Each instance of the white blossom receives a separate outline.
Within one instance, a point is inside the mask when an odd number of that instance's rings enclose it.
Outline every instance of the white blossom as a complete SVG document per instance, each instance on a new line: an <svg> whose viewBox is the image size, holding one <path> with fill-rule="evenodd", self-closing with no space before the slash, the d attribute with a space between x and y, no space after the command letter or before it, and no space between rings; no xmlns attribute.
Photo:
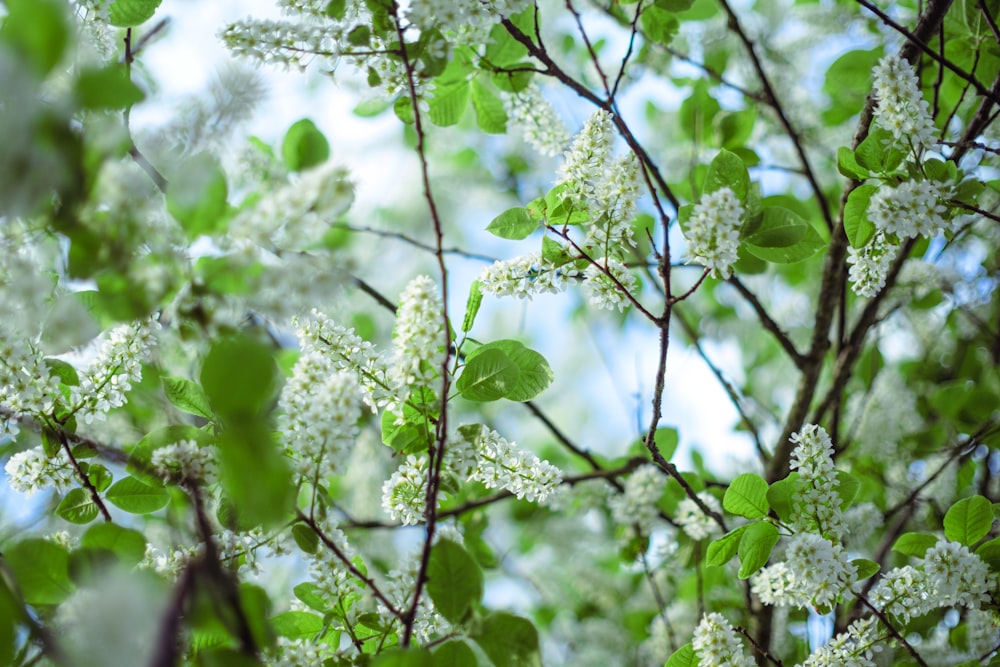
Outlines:
<svg viewBox="0 0 1000 667"><path fill-rule="evenodd" d="M393 359L393 370L399 382L404 386L427 383L439 374L445 355L444 347L445 342L442 299L433 280L426 276L418 276L409 283L400 296L393 336L395 351Z"/></svg>
<svg viewBox="0 0 1000 667"><path fill-rule="evenodd" d="M907 180L894 187L883 184L872 196L867 211L868 217L878 230L887 234L894 234L901 238L910 238L918 236L930 237L949 228L949 224L944 217L948 210L941 201L948 197L948 190L935 180Z"/></svg>
<svg viewBox="0 0 1000 667"><path fill-rule="evenodd" d="M584 272L584 280L582 288L588 299L589 303L597 308L622 311L631 303L623 290L631 293L637 288L637 280L623 263L607 258L601 258L594 264L588 265ZM617 280L621 287L617 284L600 268L604 267Z"/></svg>
<svg viewBox="0 0 1000 667"><path fill-rule="evenodd" d="M929 589L940 606L960 606L972 608L979 608L981 604L988 602L990 590L996 585L996 575L991 573L986 563L963 545L957 542L942 539L924 554L924 571L926 575Z"/></svg>
<svg viewBox="0 0 1000 667"><path fill-rule="evenodd" d="M612 114L600 108L586 121L582 130L574 139L570 148L565 154L564 162L558 171L559 176L555 185L564 185L563 199L575 208L585 208L588 202L595 197L597 184L603 181L606 168L610 160L613 138Z"/></svg>
<svg viewBox="0 0 1000 667"><path fill-rule="evenodd" d="M802 667L876 667L875 655L883 649L879 642L883 639L879 634L878 621L873 615L853 622L844 633L839 634L822 647L818 649L803 663Z"/></svg>
<svg viewBox="0 0 1000 667"><path fill-rule="evenodd" d="M207 446L203 447L193 440L181 440L181 441L158 448L152 454L150 462L154 471L165 480L177 483L190 482L212 483L216 479L217 473L216 455L213 447Z"/></svg>
<svg viewBox="0 0 1000 667"><path fill-rule="evenodd" d="M508 260L499 261L483 269L478 278L483 292L500 296L516 296L523 299L542 293L557 293L565 290L570 280L576 279L581 273L570 264L558 267L543 259L540 252L525 255Z"/></svg>
<svg viewBox="0 0 1000 667"><path fill-rule="evenodd" d="M677 524L693 539L700 540L708 538L720 533L721 529L715 520L709 515L704 513L693 499L686 497L678 503L674 519ZM706 491L701 491L696 494L708 509L721 515L722 507L717 498Z"/></svg>
<svg viewBox="0 0 1000 667"><path fill-rule="evenodd" d="M920 92L919 81L910 64L894 54L883 57L873 70L875 96L877 100L875 115L876 123L891 133L897 144L908 149L911 145L918 151L935 146L936 131L929 110L929 105Z"/></svg>
<svg viewBox="0 0 1000 667"><path fill-rule="evenodd" d="M624 482L622 493L610 498L608 503L612 517L617 524L625 526L637 526L644 534L648 534L659 517L659 509L657 505L663 493L665 479L661 470L653 464L645 464L633 471Z"/></svg>
<svg viewBox="0 0 1000 667"><path fill-rule="evenodd" d="M595 210L596 220L587 227L587 236L584 245L597 248L601 254L618 254L636 246L631 224L636 210L636 202L640 192L639 179L639 164L634 154L630 152L605 167L601 177L595 183L593 206Z"/></svg>
<svg viewBox="0 0 1000 667"><path fill-rule="evenodd" d="M561 154L570 142L570 135L553 107L543 96L540 88L534 82L516 93L502 92L501 98L510 123L520 129L525 141L542 155L553 156Z"/></svg>
<svg viewBox="0 0 1000 667"><path fill-rule="evenodd" d="M19 430L17 419L19 415L33 416L46 414L52 410L54 401L59 395L59 378L51 374L42 354L37 349L5 327L0 326L0 439L5 435L15 436Z"/></svg>
<svg viewBox="0 0 1000 667"><path fill-rule="evenodd" d="M825 429L813 424L806 424L799 432L792 434L790 440L797 445L792 451L790 467L800 473L800 480L795 492L796 524L800 529L807 530L817 529L821 533L839 539L844 536L846 528L840 507L841 499L836 490L840 484L833 462L833 445Z"/></svg>
<svg viewBox="0 0 1000 667"><path fill-rule="evenodd" d="M695 629L692 646L697 657L699 667L718 667L722 665L734 667L753 667L755 663L752 658L746 654L738 635L722 614L713 612L704 615Z"/></svg>
<svg viewBox="0 0 1000 667"><path fill-rule="evenodd" d="M13 454L7 462L5 468L11 488L30 497L43 488L53 487L58 491L63 491L72 487L76 481L71 461L63 448L59 448L52 457L48 457L40 446Z"/></svg>
<svg viewBox="0 0 1000 667"><path fill-rule="evenodd" d="M880 231L862 248L849 247L847 262L850 266L849 277L853 290L858 296L873 297L883 289L890 266L898 254L898 246L887 239L884 232Z"/></svg>
<svg viewBox="0 0 1000 667"><path fill-rule="evenodd" d="M541 503L545 502L555 491L561 480L561 471L546 461L542 461L533 453L518 449L515 443L507 441L495 431L484 427L478 442L478 469L470 476L470 481L481 481L488 489L500 488L511 492L516 498Z"/></svg>
<svg viewBox="0 0 1000 667"><path fill-rule="evenodd" d="M713 192L703 194L699 202L695 205L683 231L688 245L688 263L699 263L709 270L714 277L728 278L732 272L732 266L738 259L737 250L739 243L739 233L744 209L733 191L728 187L723 187Z"/></svg>
<svg viewBox="0 0 1000 667"><path fill-rule="evenodd" d="M426 456L408 455L402 464L382 486L382 506L392 519L401 521L405 525L412 525L423 522L425 517L428 467L428 460Z"/></svg>
<svg viewBox="0 0 1000 667"><path fill-rule="evenodd" d="M928 581L924 571L909 565L888 570L872 589L868 599L874 606L904 623L909 623L911 619L926 613L938 605L928 587Z"/></svg>

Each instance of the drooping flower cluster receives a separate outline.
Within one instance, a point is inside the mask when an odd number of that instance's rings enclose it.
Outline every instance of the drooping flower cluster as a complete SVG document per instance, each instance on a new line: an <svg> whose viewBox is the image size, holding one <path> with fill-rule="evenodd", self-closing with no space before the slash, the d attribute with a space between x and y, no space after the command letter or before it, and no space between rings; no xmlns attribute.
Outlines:
<svg viewBox="0 0 1000 667"><path fill-rule="evenodd" d="M72 487L75 480L72 464L62 447L52 457L48 457L41 446L15 453L6 463L5 468L11 488L30 497L40 490L51 486L61 492Z"/></svg>
<svg viewBox="0 0 1000 667"><path fill-rule="evenodd" d="M997 583L997 576L991 573L987 564L965 546L957 542L942 539L924 554L924 571L927 577L928 585L934 598L940 606L960 606L976 609L989 600L989 592Z"/></svg>
<svg viewBox="0 0 1000 667"><path fill-rule="evenodd" d="M6 435L15 436L19 430L17 419L20 415L43 415L51 411L54 399L58 396L59 379L51 374L42 354L25 340L20 340L15 334L4 327L0 327L0 438Z"/></svg>
<svg viewBox="0 0 1000 667"><path fill-rule="evenodd" d="M445 343L442 299L433 280L426 276L418 276L409 283L400 296L393 336L395 350L393 358L393 371L400 385L407 387L416 384L425 384L438 375L445 356L444 347Z"/></svg>
<svg viewBox="0 0 1000 667"><path fill-rule="evenodd" d="M153 470L165 480L175 483L202 483L209 484L215 481L217 474L217 466L214 448L207 446L203 447L193 440L181 440L181 441L158 448L152 454L150 461Z"/></svg>
<svg viewBox="0 0 1000 667"><path fill-rule="evenodd" d="M721 665L736 667L752 667L756 664L751 657L747 655L741 642L736 632L722 614L714 612L704 615L694 631L692 646L697 657L699 667L717 667Z"/></svg>
<svg viewBox="0 0 1000 667"><path fill-rule="evenodd" d="M948 228L949 223L945 219L947 208L942 204L942 200L947 198L948 192L937 180L907 180L894 187L883 185L872 195L867 212L869 218L879 231L889 234L895 234L901 239L922 236L930 237Z"/></svg>
<svg viewBox="0 0 1000 667"><path fill-rule="evenodd" d="M613 147L613 125L611 113L599 109L585 123L580 133L576 135L570 148L565 154L564 162L559 169L556 185L564 185L563 199L574 207L583 208L595 197L598 185L603 180Z"/></svg>
<svg viewBox="0 0 1000 667"><path fill-rule="evenodd" d="M792 434L790 440L796 444L791 456L790 468L799 472L799 483L795 492L796 526L803 531L815 530L836 540L842 538L846 530L840 506L841 500L836 490L840 484L833 462L833 444L824 428L808 423L799 432Z"/></svg>
<svg viewBox="0 0 1000 667"><path fill-rule="evenodd" d="M629 293L633 293L637 285L637 280L624 264L613 259L602 258L595 264L588 265L584 272L583 290L590 304L600 309L623 311L630 303L622 288ZM613 281L600 267L605 268L617 282Z"/></svg>
<svg viewBox="0 0 1000 667"><path fill-rule="evenodd" d="M520 128L525 141L542 155L555 156L563 152L570 141L570 135L553 107L543 96L540 88L535 83L531 83L524 89L515 93L502 93L501 98L510 123Z"/></svg>
<svg viewBox="0 0 1000 667"><path fill-rule="evenodd" d="M417 552L404 557L400 565L389 572L387 576L387 582L383 591L392 604L398 609L406 609L412 600L421 560L420 553ZM413 627L414 634L420 642L426 642L432 637L447 634L451 628L450 623L439 613L429 595L423 595L420 599ZM390 627L399 620L380 601L377 606L377 612L385 625Z"/></svg>
<svg viewBox="0 0 1000 667"><path fill-rule="evenodd" d="M634 154L630 152L604 167L603 177L594 183L593 204L599 213L594 222L587 226L587 236L584 243L586 247L596 248L599 253L617 255L627 248L636 246L633 233L632 222L636 209L636 201L639 195L639 164Z"/></svg>
<svg viewBox="0 0 1000 667"><path fill-rule="evenodd" d="M392 519L401 521L405 525L414 525L423 521L425 516L428 469L428 457L408 455L404 461L382 486L382 506Z"/></svg>
<svg viewBox="0 0 1000 667"><path fill-rule="evenodd" d="M518 13L531 4L525 0L492 0L486 3L479 0L411 0L406 13L406 19L423 31L435 28L447 33L456 44L471 45L479 45L488 39L490 30L498 21L500 16L507 16Z"/></svg>
<svg viewBox="0 0 1000 667"><path fill-rule="evenodd" d="M785 561L786 572L791 574L793 584L784 600L776 601L776 605L791 605L801 608L813 606L823 609L832 606L843 593L855 582L858 568L849 561L847 553L842 546L813 533L800 533L792 537L786 549Z"/></svg>
<svg viewBox="0 0 1000 667"><path fill-rule="evenodd" d="M358 431L357 422L361 415L361 393L355 376L351 372L337 370L332 354L310 349L302 354L293 369L292 376L283 388L279 404L282 413L278 421L286 452L295 462L298 473L309 480L322 483L342 465L344 455L355 441Z"/></svg>
<svg viewBox="0 0 1000 667"><path fill-rule="evenodd" d="M720 533L721 529L713 517L705 513L693 499L686 497L678 503L677 509L674 518L675 522L693 539L700 540L708 538ZM721 514L722 508L717 498L706 491L697 492L697 497L703 502L706 507L716 513Z"/></svg>
<svg viewBox="0 0 1000 667"><path fill-rule="evenodd" d="M688 245L688 262L698 263L709 269L713 277L728 278L731 274L733 265L738 259L739 232L744 209L732 189L728 187L723 187L713 192L703 194L699 202L695 205L684 229L684 235Z"/></svg>
<svg viewBox="0 0 1000 667"><path fill-rule="evenodd" d="M937 606L936 601L932 598L924 571L908 565L888 570L873 588L868 598L874 606L904 623L909 623L912 618L919 617Z"/></svg>
<svg viewBox="0 0 1000 667"><path fill-rule="evenodd" d="M884 56L873 70L874 86L877 103L875 114L876 123L891 133L898 145L907 149L913 146L918 152L935 144L936 131L929 110L929 105L919 90L919 81L911 65L896 54Z"/></svg>
<svg viewBox="0 0 1000 667"><path fill-rule="evenodd" d="M839 634L824 646L814 651L801 667L876 667L875 656L882 648L877 618L871 616L853 622L844 633Z"/></svg>
<svg viewBox="0 0 1000 667"><path fill-rule="evenodd" d="M482 292L499 296L515 296L519 298L529 298L540 293L558 293L565 290L570 281L579 277L581 273L570 264L558 267L543 259L539 251L507 260L502 260L484 268L478 278Z"/></svg>
<svg viewBox="0 0 1000 667"><path fill-rule="evenodd" d="M481 481L488 489L499 488L511 492L517 499L525 499L532 502L544 503L555 491L561 480L561 471L548 462L540 460L534 453L518 449L515 443L506 440L495 431L483 427L478 443L478 468L470 477L470 481Z"/></svg>
<svg viewBox="0 0 1000 667"><path fill-rule="evenodd" d="M884 286L890 266L898 254L898 246L888 241L884 232L880 231L862 248L849 247L847 261L850 266L849 277L853 290L857 295L871 298L879 293Z"/></svg>
<svg viewBox="0 0 1000 667"><path fill-rule="evenodd" d="M659 509L657 505L663 493L664 485L664 476L658 467L652 464L645 464L634 471L624 482L624 492L610 498L608 504L612 517L616 524L626 526L635 526L644 534L648 534L659 517Z"/></svg>
<svg viewBox="0 0 1000 667"><path fill-rule="evenodd" d="M346 607L361 597L361 586L347 568L341 557L351 561L356 555L345 534L328 519L321 527L323 535L338 549L340 556L324 542L321 542L316 552L309 556L309 570L311 581L315 584L314 592L322 598L332 609L342 604Z"/></svg>
<svg viewBox="0 0 1000 667"><path fill-rule="evenodd" d="M89 424L95 419L104 419L109 410L123 406L126 401L125 395L132 387L132 383L140 381L142 376L141 364L146 358L155 344L155 331L160 327L154 320L121 325L110 330L101 345L94 360L80 376L79 385L70 387L69 409L81 420Z"/></svg>
<svg viewBox="0 0 1000 667"><path fill-rule="evenodd" d="M234 241L246 240L270 250L299 251L318 243L333 222L352 205L354 197L354 190L346 169L327 162L301 173L285 186L276 189L239 214L230 224L228 238Z"/></svg>

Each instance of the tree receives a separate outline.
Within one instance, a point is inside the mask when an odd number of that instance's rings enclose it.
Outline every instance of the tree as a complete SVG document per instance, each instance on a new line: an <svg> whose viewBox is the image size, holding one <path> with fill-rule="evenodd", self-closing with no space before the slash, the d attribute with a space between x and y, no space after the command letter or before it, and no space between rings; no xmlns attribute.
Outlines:
<svg viewBox="0 0 1000 667"><path fill-rule="evenodd" d="M20 499L45 490L37 522L7 527L0 539L0 663L16 665L647 665L995 665L1000 644L1000 337L997 113L1000 108L1000 31L995 0L912 3L673 0L530 2L523 0L280 0L283 20L247 19L221 28L220 37L236 56L257 63L323 71L359 98L357 117L396 115L421 198L369 220L352 208L355 182L319 125L304 117L276 145L235 132L261 87L254 73L234 67L160 131L132 130L129 113L156 96L142 57L166 27L159 0L7 0L0 33L1 165L0 431L7 481ZM704 413L737 418L732 440L747 453L721 462L669 397L687 381L667 361L694 353L729 400L687 396ZM594 434L624 390L622 351L633 339L650 340L653 364L641 369L634 430L600 444ZM611 351L612 384L596 380L602 360L573 345L590 327ZM485 208L496 244L485 245L466 219ZM586 121L570 133L562 112ZM552 321L550 306L573 315Z"/></svg>

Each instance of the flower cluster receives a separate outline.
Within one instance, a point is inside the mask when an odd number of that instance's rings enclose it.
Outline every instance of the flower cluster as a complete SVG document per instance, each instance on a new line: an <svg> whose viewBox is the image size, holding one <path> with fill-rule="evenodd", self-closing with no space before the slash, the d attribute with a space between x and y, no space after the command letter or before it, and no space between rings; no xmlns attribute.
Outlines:
<svg viewBox="0 0 1000 667"><path fill-rule="evenodd" d="M721 532L721 529L715 520L709 515L704 513L697 503L692 499L686 497L678 504L674 520L692 539L699 540L705 539ZM721 514L722 508L717 498L706 491L697 492L697 497L703 502L706 507L716 513Z"/></svg>
<svg viewBox="0 0 1000 667"><path fill-rule="evenodd" d="M933 236L949 227L949 223L945 218L947 208L941 203L949 194L947 189L936 180L907 180L894 187L884 185L872 195L867 211L868 217L878 230L887 234L894 234L901 238L910 238L918 236Z"/></svg>
<svg viewBox="0 0 1000 667"><path fill-rule="evenodd" d="M753 659L745 653L744 649L735 631L729 623L721 614L713 612L704 615L694 631L692 646L697 657L699 667L716 667L720 665L725 665L735 667L752 667L756 664Z"/></svg>
<svg viewBox="0 0 1000 667"><path fill-rule="evenodd" d="M392 519L401 521L405 525L414 525L423 521L425 516L428 469L428 458L423 456L408 455L402 464L382 485L382 506Z"/></svg>
<svg viewBox="0 0 1000 667"><path fill-rule="evenodd" d="M0 438L6 435L15 436L19 430L17 421L18 415L44 415L52 409L54 398L58 396L59 379L51 374L42 354L38 350L9 331L4 327L0 327Z"/></svg>
<svg viewBox="0 0 1000 667"><path fill-rule="evenodd" d="M345 534L329 520L321 528L324 536L336 547L340 555L323 543L317 551L309 557L309 567L310 579L315 585L314 592L327 602L331 609L343 604L345 609L362 596L359 583L345 566L342 557L349 561L354 559L355 553L349 543Z"/></svg>
<svg viewBox="0 0 1000 667"><path fill-rule="evenodd" d="M48 457L41 446L13 454L4 466L11 488L30 497L38 491L51 486L58 491L66 490L72 487L75 479L72 464L64 450L60 448L52 457Z"/></svg>
<svg viewBox="0 0 1000 667"><path fill-rule="evenodd" d="M542 258L541 253L532 253L508 260L502 260L484 268L478 278L483 292L500 296L516 296L523 299L542 293L557 293L565 290L570 280L579 278L580 274L571 264L558 267Z"/></svg>
<svg viewBox="0 0 1000 667"><path fill-rule="evenodd" d="M219 34L221 40L234 56L250 58L266 64L276 64L303 70L314 60L321 56L333 56L341 50L340 40L346 36L347 27L344 23L330 21L316 22L298 22L252 19L245 19L226 26Z"/></svg>
<svg viewBox="0 0 1000 667"><path fill-rule="evenodd" d="M542 95L540 88L532 82L524 89L515 93L502 93L501 98L510 122L520 128L525 141L542 155L555 156L563 152L570 141L570 135L553 107Z"/></svg>
<svg viewBox="0 0 1000 667"><path fill-rule="evenodd" d="M439 373L444 357L444 347L445 343L442 299L433 280L426 276L418 276L409 283L400 296L393 336L395 351L393 359L393 371L402 386L427 383Z"/></svg>
<svg viewBox="0 0 1000 667"><path fill-rule="evenodd" d="M986 563L965 546L953 541L941 540L926 552L924 558L924 570L931 593L939 606L961 606L975 609L989 600L989 593L996 583L996 576L991 573Z"/></svg>
<svg viewBox="0 0 1000 667"><path fill-rule="evenodd" d="M405 609L411 603L421 561L420 553L418 552L403 558L403 562L388 573L386 585L382 590L396 609ZM420 599L413 628L415 637L422 643L435 636L446 635L452 627L436 609L429 595L423 595ZM376 610L386 626L390 627L399 620L380 601Z"/></svg>
<svg viewBox="0 0 1000 667"><path fill-rule="evenodd" d="M938 605L937 601L932 598L925 573L921 570L909 565L887 571L872 589L869 598L875 607L908 624L911 619L923 615Z"/></svg>
<svg viewBox="0 0 1000 667"><path fill-rule="evenodd" d="M292 376L282 389L279 405L282 413L279 419L279 427L287 454L296 461L298 473L315 482L324 480L335 472L342 462L343 455L355 441L358 432L357 423L361 415L361 392L355 376L349 372L337 370L331 354L324 354L315 349L309 349L302 354L293 369Z"/></svg>
<svg viewBox="0 0 1000 667"><path fill-rule="evenodd" d="M876 667L875 654L881 651L882 647L879 643L882 639L878 631L878 618L868 617L853 622L846 631L833 638L829 643L813 652L801 667Z"/></svg>
<svg viewBox="0 0 1000 667"><path fill-rule="evenodd" d="M110 330L100 347L94 360L80 376L80 385L70 387L70 405L77 418L89 424L95 419L104 419L107 412L126 404L125 394L132 388L132 383L140 381L142 376L141 364L148 355L155 342L155 330L160 327L154 320L121 325Z"/></svg>
<svg viewBox="0 0 1000 667"><path fill-rule="evenodd" d="M918 152L922 149L932 147L936 142L935 138L936 132L929 110L929 105L920 92L919 81L910 64L894 54L883 57L873 70L875 96L878 102L875 114L876 123L891 133L897 144L907 148L913 146Z"/></svg>
<svg viewBox="0 0 1000 667"><path fill-rule="evenodd" d="M523 0L496 0L489 2L478 0L411 0L406 12L406 19L423 31L434 28L447 32L456 44L477 46L488 39L490 30L498 21L499 16L508 16L519 12L531 4Z"/></svg>
<svg viewBox="0 0 1000 667"><path fill-rule="evenodd" d="M847 261L850 266L849 277L855 294L866 297L873 297L879 293L884 286L890 266L896 258L899 248L887 240L884 232L878 231L865 247L859 248L849 247Z"/></svg>
<svg viewBox="0 0 1000 667"><path fill-rule="evenodd" d="M586 208L588 202L595 198L597 184L603 180L613 145L613 126L611 113L598 109L585 123L581 131L574 139L570 149L566 152L564 162L558 171L557 187L564 184L563 199L574 207Z"/></svg>
<svg viewBox="0 0 1000 667"><path fill-rule="evenodd" d="M596 208L601 214L595 222L588 227L584 246L597 248L601 252L607 254L616 254L626 247L636 247L631 223L636 210L636 201L639 195L639 164L634 154L630 152L604 168L603 177L595 182L593 197Z"/></svg>
<svg viewBox="0 0 1000 667"><path fill-rule="evenodd" d="M702 264L715 277L728 278L732 272L732 267L738 258L739 233L744 209L733 191L728 187L723 187L713 192L703 194L699 202L695 204L683 231L688 245L688 261Z"/></svg>
<svg viewBox="0 0 1000 667"><path fill-rule="evenodd" d="M813 533L799 533L792 537L786 549L785 561L772 564L759 571L751 580L752 590L765 605L830 608L845 591L853 585L857 577L857 568L848 559L847 553L842 546Z"/></svg>
<svg viewBox="0 0 1000 667"><path fill-rule="evenodd" d="M143 560L138 564L139 568L153 571L159 576L175 580L188 565L200 555L203 550L203 545L187 547L172 548L165 551L158 549L152 543L147 543Z"/></svg>
<svg viewBox="0 0 1000 667"><path fill-rule="evenodd" d="M470 481L480 481L488 488L502 488L514 494L516 498L541 503L545 502L556 490L561 480L561 473L558 468L547 462L541 460L533 453L518 449L514 443L506 440L495 431L483 427L478 443L478 468L470 477Z"/></svg>
<svg viewBox="0 0 1000 667"><path fill-rule="evenodd" d="M652 464L645 464L637 469L625 480L623 493L613 496L608 503L612 517L616 524L627 526L635 526L644 534L648 534L659 516L659 509L657 505L663 493L664 485L664 476L658 467Z"/></svg>
<svg viewBox="0 0 1000 667"><path fill-rule="evenodd" d="M246 240L269 249L284 250L302 250L319 242L333 221L350 207L354 198L354 190L346 169L327 162L301 173L285 186L276 189L239 214L229 225L229 238L235 241Z"/></svg>
<svg viewBox="0 0 1000 667"><path fill-rule="evenodd" d="M217 473L216 455L212 447L203 447L193 440L182 440L175 443L158 448L151 454L151 465L154 471L166 481L177 483L187 483L191 482L210 484L216 479Z"/></svg>
<svg viewBox="0 0 1000 667"><path fill-rule="evenodd" d="M636 288L637 282L635 277L623 263L608 258L604 258L588 266L584 272L583 290L591 305L602 309L623 311L630 303L622 288L631 294ZM613 276L614 280L606 274L602 267Z"/></svg>
<svg viewBox="0 0 1000 667"><path fill-rule="evenodd" d="M792 434L790 440L797 445L792 452L790 466L794 470L798 470L800 477L795 493L796 507L796 525L802 530L816 530L823 535L828 535L835 539L842 538L846 529L840 507L842 501L836 490L840 484L833 462L833 445L825 429L813 424L806 424L799 432Z"/></svg>
<svg viewBox="0 0 1000 667"><path fill-rule="evenodd" d="M299 638L294 640L283 637L279 637L274 649L269 652L267 664L271 667L310 667L321 664L330 655L329 647L319 645L308 639Z"/></svg>

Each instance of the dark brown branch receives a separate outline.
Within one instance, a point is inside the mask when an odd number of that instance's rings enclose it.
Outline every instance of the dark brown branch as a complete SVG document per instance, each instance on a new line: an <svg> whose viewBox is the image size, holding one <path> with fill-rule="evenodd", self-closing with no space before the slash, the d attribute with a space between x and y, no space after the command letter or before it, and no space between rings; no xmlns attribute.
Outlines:
<svg viewBox="0 0 1000 667"><path fill-rule="evenodd" d="M108 523L112 522L112 518L109 511L100 496L97 490L90 480L88 475L83 472L70 447L66 431L61 428L53 431L56 436L59 440L61 447L70 461L79 480L88 493L104 519Z"/></svg>
<svg viewBox="0 0 1000 667"><path fill-rule="evenodd" d="M788 336L782 331L780 327L770 316L757 297L743 283L737 276L733 275L728 282L735 287L740 294L754 310L763 328L772 334L776 340L800 371L806 362L805 358L795 347Z"/></svg>

